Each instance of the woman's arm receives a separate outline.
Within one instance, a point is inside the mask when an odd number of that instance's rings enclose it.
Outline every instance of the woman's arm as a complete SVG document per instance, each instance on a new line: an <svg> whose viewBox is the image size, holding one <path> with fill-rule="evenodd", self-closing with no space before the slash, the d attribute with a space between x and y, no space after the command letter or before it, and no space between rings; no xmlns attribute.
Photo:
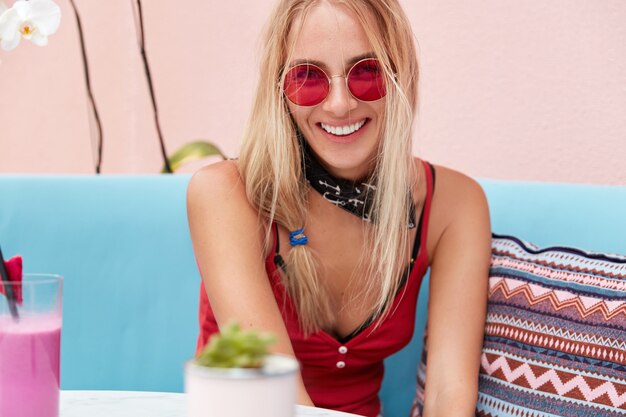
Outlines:
<svg viewBox="0 0 626 417"><path fill-rule="evenodd" d="M193 176L188 186L187 195L188 218L194 250L213 313L220 327L235 319L245 329L255 329L275 333L278 342L270 348L274 352L295 356L286 328L274 296L265 268L264 242L266 229L257 212L246 199L245 188L234 161L225 161L202 169ZM298 387L298 404L312 405L300 376Z"/></svg>
<svg viewBox="0 0 626 417"><path fill-rule="evenodd" d="M431 223L438 238L432 255L431 268L427 346L428 352L425 390L424 417L435 417L474 416L477 397L479 368L486 312L491 235L488 208L483 191L475 181L459 173L443 168L437 168L437 189L432 209Z"/></svg>

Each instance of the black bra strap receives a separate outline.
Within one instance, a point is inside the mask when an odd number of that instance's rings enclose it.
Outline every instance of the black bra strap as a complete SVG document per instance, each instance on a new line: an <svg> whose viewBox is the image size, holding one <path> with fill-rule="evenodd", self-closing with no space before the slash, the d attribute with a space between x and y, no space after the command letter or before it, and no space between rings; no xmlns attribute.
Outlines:
<svg viewBox="0 0 626 417"><path fill-rule="evenodd" d="M275 240L276 244L275 246L274 263L281 268L286 275L287 271L286 264L279 252L280 246L279 234L278 225L275 221L274 223L275 229Z"/></svg>
<svg viewBox="0 0 626 417"><path fill-rule="evenodd" d="M424 210L425 204L424 204L421 211L420 218L416 235L413 246L411 258L413 262L417 259L418 254L420 245L421 236L423 224L423 220ZM431 172L432 180L432 193L434 195L435 183L435 170L432 164L428 163ZM431 196L432 199L432 194Z"/></svg>

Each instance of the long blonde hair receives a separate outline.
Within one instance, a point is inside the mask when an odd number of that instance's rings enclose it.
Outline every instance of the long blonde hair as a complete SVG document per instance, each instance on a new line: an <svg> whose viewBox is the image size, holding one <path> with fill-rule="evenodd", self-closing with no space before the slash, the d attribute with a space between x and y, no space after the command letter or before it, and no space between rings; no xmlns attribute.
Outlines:
<svg viewBox="0 0 626 417"><path fill-rule="evenodd" d="M372 211L376 213L375 227L368 228L366 236L367 254L372 259L361 262L365 265L366 284L363 291L377 296L370 312L379 316L387 315L407 264L409 200L405 198L415 179L411 149L412 139L412 125L417 105L418 66L412 32L407 18L397 0L325 0L347 6L366 30L367 37L386 74L387 90L379 151L375 167L370 179L377 187ZM271 223L275 221L291 231L299 229L306 224L308 186L301 167L301 153L296 134L296 127L290 116L282 91L283 71L293 46L287 43L297 16L303 21L306 13L321 0L280 0L273 12L267 26L260 68L260 79L251 115L244 136L239 165L240 173L245 183L248 198L268 225L266 245L271 239ZM301 327L306 334L322 329L327 330L334 324L334 315L326 289L320 281L317 271L317 262L308 246L296 246L291 248L286 260L287 272L283 282L297 309Z"/></svg>

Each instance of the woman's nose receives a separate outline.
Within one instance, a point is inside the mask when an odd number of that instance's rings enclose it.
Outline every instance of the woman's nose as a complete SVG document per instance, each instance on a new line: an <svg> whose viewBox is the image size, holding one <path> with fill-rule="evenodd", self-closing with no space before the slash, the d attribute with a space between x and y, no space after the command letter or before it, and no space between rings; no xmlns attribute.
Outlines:
<svg viewBox="0 0 626 417"><path fill-rule="evenodd" d="M323 103L323 109L326 111L331 113L337 117L342 117L346 115L357 106L358 103L350 93L347 88L345 77L341 75L336 75L331 77L331 84L329 93Z"/></svg>

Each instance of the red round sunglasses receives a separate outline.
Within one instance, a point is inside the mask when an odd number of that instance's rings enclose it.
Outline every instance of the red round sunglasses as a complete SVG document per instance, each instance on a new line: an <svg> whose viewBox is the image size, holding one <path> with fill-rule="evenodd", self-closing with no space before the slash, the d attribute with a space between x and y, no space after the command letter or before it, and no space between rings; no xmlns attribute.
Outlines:
<svg viewBox="0 0 626 417"><path fill-rule="evenodd" d="M286 74L283 86L285 96L293 103L300 106L314 106L319 104L328 96L331 86L331 78L344 76L338 75L329 77L324 70L314 64L304 63L291 67ZM366 58L355 63L350 69L345 77L347 89L354 98L363 101L375 101L384 97L386 93L384 72L377 58Z"/></svg>

